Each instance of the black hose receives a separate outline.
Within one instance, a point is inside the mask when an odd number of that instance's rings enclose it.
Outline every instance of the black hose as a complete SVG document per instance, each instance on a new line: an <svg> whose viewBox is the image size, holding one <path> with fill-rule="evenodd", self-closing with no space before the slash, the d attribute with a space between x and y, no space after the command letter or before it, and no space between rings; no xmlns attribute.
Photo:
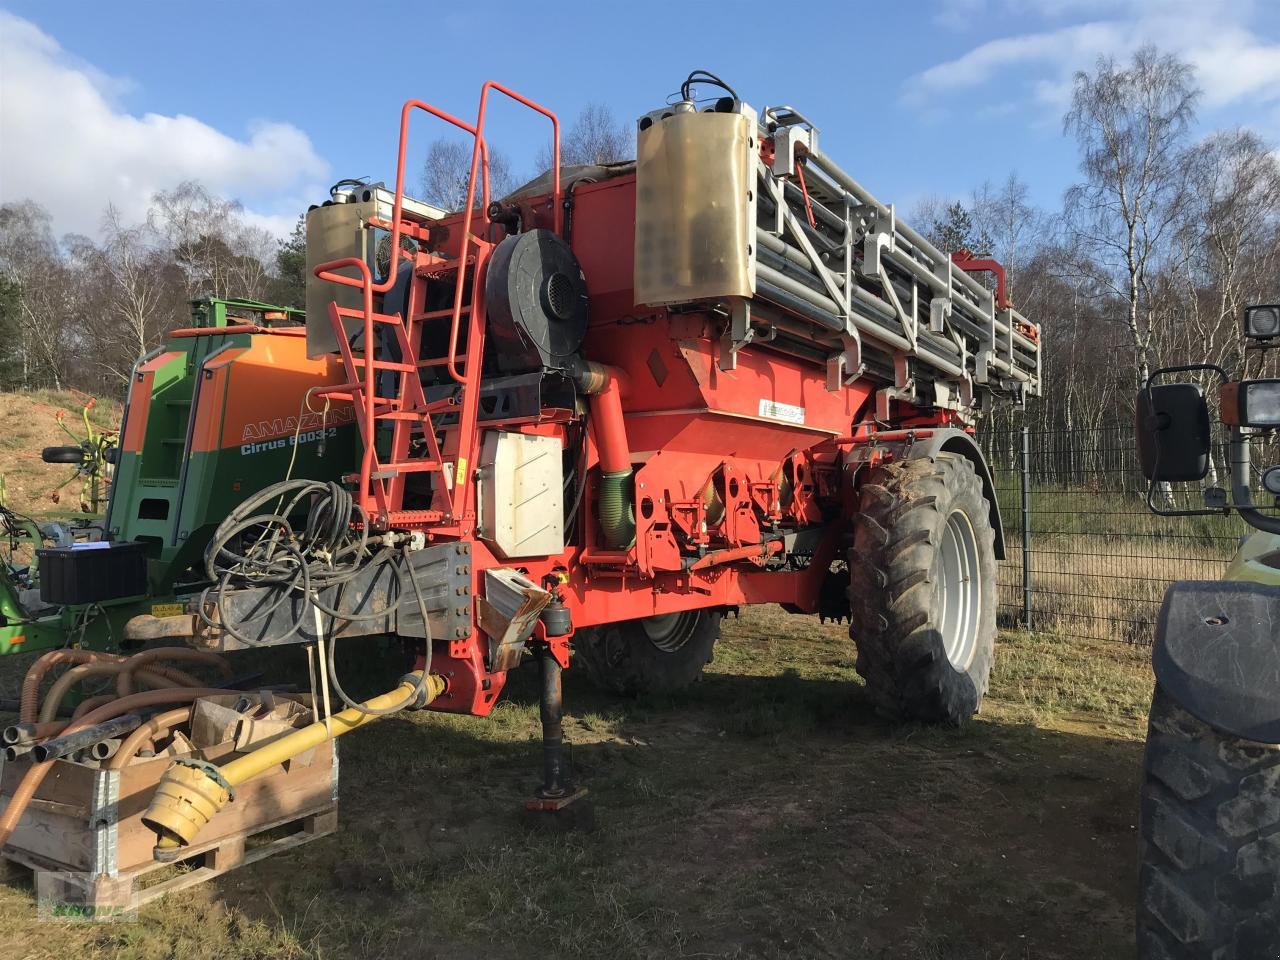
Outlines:
<svg viewBox="0 0 1280 960"><path fill-rule="evenodd" d="M411 553L406 545L403 552L404 562L415 594L425 633L425 661L423 670L416 676L413 694L404 704L380 709L371 708L349 696L341 685L336 672L336 631L331 631L328 642L328 678L335 692L346 706L372 716L383 716L398 712L424 698L425 688L432 664L432 640L427 607L416 573L413 568Z"/></svg>
<svg viewBox="0 0 1280 960"><path fill-rule="evenodd" d="M694 84L705 84L718 87L725 91L735 100L740 99L734 89L717 76L705 70L697 69L689 74L686 80L682 82L680 89L682 99L686 101L692 101L691 89Z"/></svg>
<svg viewBox="0 0 1280 960"><path fill-rule="evenodd" d="M292 480L270 485L241 503L216 529L205 551L205 571L212 584L202 594L198 612L204 622L251 646L259 643L244 630L299 597L333 621L362 621L387 617L386 610L371 612L342 611L320 601L320 593L332 587L341 589L363 571L385 565L395 579L390 593L395 604L403 592L403 576L391 545L373 553L370 548L367 517L348 492L335 482ZM427 605L413 565L410 549L405 544L402 555L426 631L426 667L416 681L412 702L424 700L433 651ZM237 621L230 617L223 602L230 591L263 587L275 587L275 596L268 605ZM374 711L347 695L338 678L335 665L337 629L329 630L327 679L345 705L373 715L392 714L404 706ZM272 637L277 644L299 633L310 610L304 601L284 634ZM296 531L291 520L310 497L301 535ZM207 611L212 605L219 618L212 621ZM263 511L263 507L275 498L276 506Z"/></svg>
<svg viewBox="0 0 1280 960"><path fill-rule="evenodd" d="M336 483L293 479L270 485L239 504L216 529L205 551L205 573L212 584L201 593L200 616L207 625L224 630L240 642L251 645L259 643L245 631L250 624L261 621L298 596L311 600L323 613L349 620L372 619L386 614L341 614L317 602L320 591L349 582L370 562L389 562L390 550L384 550L376 557L370 557L367 520L349 492ZM263 587L274 587L277 593L267 606L240 620L230 617L224 601L229 591ZM307 607L303 603L284 634L273 638L276 643L296 635L305 622ZM309 498L310 503L301 535L296 531L291 520ZM210 619L208 607L216 609L219 620ZM277 501L273 508L262 509L272 500Z"/></svg>

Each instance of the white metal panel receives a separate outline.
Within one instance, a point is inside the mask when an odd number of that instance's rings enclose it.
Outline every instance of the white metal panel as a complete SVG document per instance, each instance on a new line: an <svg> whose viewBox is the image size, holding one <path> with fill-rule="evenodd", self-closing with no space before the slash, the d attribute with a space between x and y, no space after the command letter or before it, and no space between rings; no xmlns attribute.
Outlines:
<svg viewBox="0 0 1280 960"><path fill-rule="evenodd" d="M564 549L562 444L558 438L533 436L510 432L492 431L485 437L479 490L482 537L497 554L506 559L556 554Z"/></svg>

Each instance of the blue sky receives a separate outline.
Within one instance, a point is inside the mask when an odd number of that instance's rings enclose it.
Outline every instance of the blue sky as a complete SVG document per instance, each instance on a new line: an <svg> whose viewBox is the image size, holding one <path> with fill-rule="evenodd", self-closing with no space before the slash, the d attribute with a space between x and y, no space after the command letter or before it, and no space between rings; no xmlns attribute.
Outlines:
<svg viewBox="0 0 1280 960"><path fill-rule="evenodd" d="M753 106L790 103L820 124L825 149L882 199L908 209L925 195L961 196L985 180L1000 181L1013 170L1030 185L1035 201L1053 207L1076 172L1076 148L1062 136L1061 120L1073 72L1103 53L1121 56L1148 41L1195 63L1204 92L1202 127L1249 125L1273 142L1280 141L1280 3L1233 0L941 0L930 3L642 3L474 3L470 4L285 2L9 2L0 5L0 202L30 196L52 209L57 230L93 232L108 198L128 216L141 217L150 193L192 177L241 200L261 223L279 231L340 176L393 177L398 106L411 95L473 119L480 82L492 78L513 86L570 120L587 101L604 101L624 123L664 102L691 68L704 67L725 77ZM491 139L527 171L544 135L540 122L513 109L495 111ZM419 147L438 131L420 125L413 141Z"/></svg>

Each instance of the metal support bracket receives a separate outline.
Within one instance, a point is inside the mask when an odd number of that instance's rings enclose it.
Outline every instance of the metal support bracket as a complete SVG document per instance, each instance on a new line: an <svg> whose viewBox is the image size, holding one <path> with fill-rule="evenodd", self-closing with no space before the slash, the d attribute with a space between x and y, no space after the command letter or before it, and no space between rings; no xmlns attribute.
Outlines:
<svg viewBox="0 0 1280 960"><path fill-rule="evenodd" d="M933 297L930 302L930 331L936 333L943 333L949 321L952 309L952 302L950 297Z"/></svg>
<svg viewBox="0 0 1280 960"><path fill-rule="evenodd" d="M787 207L785 196L785 189L781 180L773 177L766 176L763 162L760 162L758 170L758 181L767 189L774 204L773 223L769 231L777 236L781 236L784 230L784 217Z"/></svg>
<svg viewBox="0 0 1280 960"><path fill-rule="evenodd" d="M718 363L719 369L727 372L737 368L737 352L754 339L754 331L751 324L751 309L749 300L738 298L731 301L729 324L721 339L721 345Z"/></svg>
<svg viewBox="0 0 1280 960"><path fill-rule="evenodd" d="M796 125L780 126L774 133L774 155L771 168L776 177L794 177L797 159L797 147L803 148L799 155L804 155L816 148L816 131Z"/></svg>
<svg viewBox="0 0 1280 960"><path fill-rule="evenodd" d="M843 307L843 315L840 319L847 319L849 311L848 281L845 285L847 289L843 291L833 278L829 269L822 261L812 242L801 226L800 222L794 213L788 208L779 208L784 210L785 223L797 245L811 262L814 271L822 282L828 296Z"/></svg>
<svg viewBox="0 0 1280 960"><path fill-rule="evenodd" d="M883 214L877 213L871 223L863 242L864 259L860 270L864 276L878 278L883 271L882 252L892 252L896 250L896 212L892 203L888 208L887 226Z"/></svg>
<svg viewBox="0 0 1280 960"><path fill-rule="evenodd" d="M844 350L828 357L826 376L826 389L831 392L837 392L860 377L865 369L862 353L861 341L855 329L853 333L843 336Z"/></svg>
<svg viewBox="0 0 1280 960"><path fill-rule="evenodd" d="M918 339L918 318L907 314L896 291L886 271L882 264L879 277L887 298L894 308L897 317L902 326L904 335L910 344L913 351L917 349Z"/></svg>
<svg viewBox="0 0 1280 960"><path fill-rule="evenodd" d="M903 400L909 402L914 402L916 398L913 390L902 390L891 387L886 387L876 392L876 418L878 422L885 424L892 423L890 404L891 400Z"/></svg>

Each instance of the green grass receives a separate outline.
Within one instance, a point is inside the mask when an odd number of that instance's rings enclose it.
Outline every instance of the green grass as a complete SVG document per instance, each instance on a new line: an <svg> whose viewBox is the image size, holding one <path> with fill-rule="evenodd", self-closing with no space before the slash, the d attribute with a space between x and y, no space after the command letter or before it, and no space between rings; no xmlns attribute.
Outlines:
<svg viewBox="0 0 1280 960"><path fill-rule="evenodd" d="M1101 537L1124 540L1137 538L1177 544L1182 550L1199 549L1221 550L1226 543L1228 554L1240 536L1250 528L1237 516L1217 514L1179 517L1167 517L1152 513L1146 502L1146 489L1118 490L1114 485L1120 483L1140 483L1140 478L1116 474L1105 479L1108 486L1095 488L1086 486L1068 488L1033 484L1029 497L1032 541L1055 537ZM1021 537L1021 481L1016 473L1003 473L995 477L997 499L1008 537ZM1183 509L1203 507L1198 490L1179 488L1176 505Z"/></svg>
<svg viewBox="0 0 1280 960"><path fill-rule="evenodd" d="M1133 834L1149 668L1140 653L1116 644L1087 645L1018 635L1004 637L984 712L963 730L889 726L876 717L865 700L843 628L766 607L730 621L704 681L678 696L641 700L607 699L570 670L566 690L574 763L596 802L597 831L563 836L526 832L514 814L538 775L536 688L531 670L514 674L504 700L488 720L428 713L382 721L343 739L340 833L143 909L137 922L95 926L37 923L29 887L0 887L0 958L207 956L211 957L670 958L858 957L967 960L1131 958Z"/></svg>

